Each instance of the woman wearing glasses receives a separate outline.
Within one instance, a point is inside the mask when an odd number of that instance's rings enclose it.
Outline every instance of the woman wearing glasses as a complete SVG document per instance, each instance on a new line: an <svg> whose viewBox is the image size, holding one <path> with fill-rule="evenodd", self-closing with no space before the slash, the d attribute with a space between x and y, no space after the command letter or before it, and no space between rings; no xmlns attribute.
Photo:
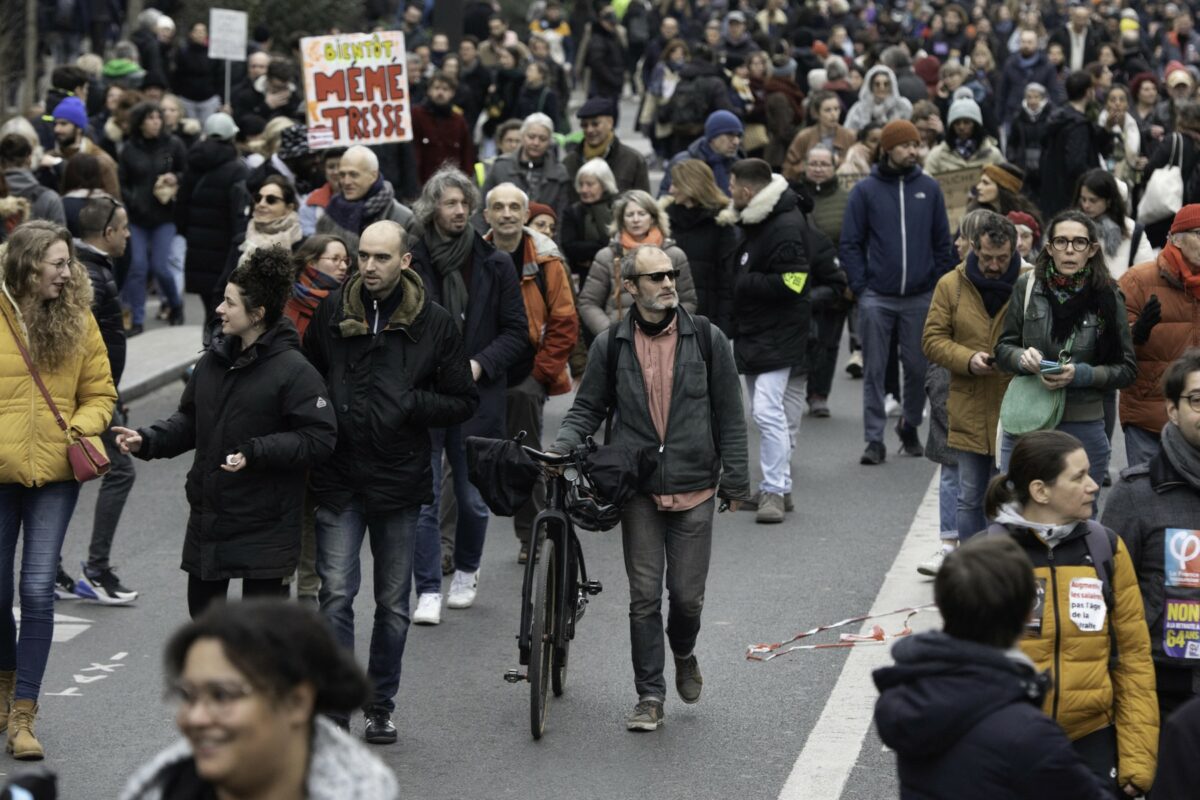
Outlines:
<svg viewBox="0 0 1200 800"><path fill-rule="evenodd" d="M631 189L618 197L613 207L613 221L609 231L613 237L608 246L597 252L577 300L581 320L593 337L599 336L628 313L634 301L631 295L623 291L619 273L621 260L626 252L642 245L655 245L662 248L671 259L672 269L677 275L676 284L681 305L690 313L696 312L696 294L686 255L670 238L670 225L667 214L648 192ZM656 276L650 280L663 281L663 277Z"/></svg>
<svg viewBox="0 0 1200 800"><path fill-rule="evenodd" d="M311 611L276 601L256 601L235 607L218 606L176 632L166 647L167 696L175 705L175 723L184 738L158 755L127 782L122 800L166 800L170 798L282 797L315 800L393 800L399 796L397 781L388 768L327 717L347 715L366 701L368 683L349 652L338 646L324 621Z"/></svg>
<svg viewBox="0 0 1200 800"><path fill-rule="evenodd" d="M869 70L859 92L859 100L849 109L843 126L857 132L873 122L882 126L896 119L910 119L912 112L912 103L900 95L895 75L891 69L882 65L877 65Z"/></svg>
<svg viewBox="0 0 1200 800"><path fill-rule="evenodd" d="M341 237L335 235L317 234L307 238L297 250L293 258L297 273L291 296L285 305L284 314L293 322L302 341L308 326L319 303L332 291L344 283L352 268L352 260L345 242Z"/></svg>
<svg viewBox="0 0 1200 800"><path fill-rule="evenodd" d="M1034 271L1018 278L995 353L998 367L1010 373L1040 375L1046 391L1065 390L1065 408L1057 429L1072 434L1084 444L1092 478L1099 486L1107 473L1111 447L1105 432L1103 393L1132 385L1138 369L1122 296L1105 263L1100 232L1095 222L1079 211L1069 210L1057 215L1048 227L1043 250L1036 258ZM1001 442L1001 470L1006 470L1017 437L1005 432ZM1061 367L1047 366L1046 362L1063 362Z"/></svg>
<svg viewBox="0 0 1200 800"><path fill-rule="evenodd" d="M39 220L20 225L9 238L2 262L3 285L0 289L0 464L0 730L8 726L7 751L17 759L41 759L44 752L33 731L42 678L48 659L54 627L54 582L62 543L80 491L67 455L67 437L98 437L109 424L116 397L106 348L91 309L92 287L85 267L76 260L71 235L65 227ZM64 435L49 404L41 396L20 349L25 348L70 432ZM18 539L21 545L19 594L22 620L19 640L12 612ZM98 438L92 442L102 451Z"/></svg>
<svg viewBox="0 0 1200 800"><path fill-rule="evenodd" d="M295 190L287 180L279 175L270 175L251 197L252 205L252 216L242 240L236 243L230 254L230 259L234 264L226 267L232 272L232 268L247 263L251 255L259 248L268 248L279 243L291 251L303 238L298 213L298 200Z"/></svg>

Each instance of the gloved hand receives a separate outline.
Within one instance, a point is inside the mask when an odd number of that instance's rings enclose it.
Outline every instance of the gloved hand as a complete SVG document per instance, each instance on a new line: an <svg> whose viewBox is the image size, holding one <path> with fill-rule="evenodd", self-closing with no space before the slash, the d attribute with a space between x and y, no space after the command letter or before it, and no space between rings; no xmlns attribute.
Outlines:
<svg viewBox="0 0 1200 800"><path fill-rule="evenodd" d="M1138 346L1143 345L1147 342L1152 330L1161 320L1161 304L1156 294L1152 294L1145 304L1138 318L1131 328L1131 336L1133 344Z"/></svg>

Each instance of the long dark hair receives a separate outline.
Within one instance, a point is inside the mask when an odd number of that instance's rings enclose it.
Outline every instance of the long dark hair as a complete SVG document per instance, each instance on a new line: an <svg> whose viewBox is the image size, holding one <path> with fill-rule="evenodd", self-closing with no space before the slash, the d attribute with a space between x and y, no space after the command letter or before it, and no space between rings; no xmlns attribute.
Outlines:
<svg viewBox="0 0 1200 800"><path fill-rule="evenodd" d="M1122 234L1122 238L1128 238L1131 233L1126 226L1127 208L1116 179L1110 172L1101 168L1094 168L1084 173L1077 182L1074 193L1073 204L1077 209L1080 205L1082 188L1086 188L1093 194L1108 202L1104 215L1116 223Z"/></svg>
<svg viewBox="0 0 1200 800"><path fill-rule="evenodd" d="M1048 430L1028 433L1018 439L1011 455L1007 472L1000 473L990 481L985 498L985 512L988 518L994 518L1004 504L1014 502L1023 507L1030 501L1029 485L1036 480L1052 485L1066 467L1066 460L1070 454L1084 448L1083 444L1075 437L1062 431Z"/></svg>

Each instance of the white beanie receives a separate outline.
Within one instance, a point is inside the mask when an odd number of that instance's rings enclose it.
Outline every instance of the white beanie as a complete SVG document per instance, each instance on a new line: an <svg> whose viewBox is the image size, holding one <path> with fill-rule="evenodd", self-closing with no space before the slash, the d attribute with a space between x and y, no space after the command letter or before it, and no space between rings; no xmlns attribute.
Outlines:
<svg viewBox="0 0 1200 800"><path fill-rule="evenodd" d="M965 98L954 101L949 110L947 121L947 125L952 125L959 119L968 119L972 120L981 127L983 124L981 110L978 104L973 99Z"/></svg>

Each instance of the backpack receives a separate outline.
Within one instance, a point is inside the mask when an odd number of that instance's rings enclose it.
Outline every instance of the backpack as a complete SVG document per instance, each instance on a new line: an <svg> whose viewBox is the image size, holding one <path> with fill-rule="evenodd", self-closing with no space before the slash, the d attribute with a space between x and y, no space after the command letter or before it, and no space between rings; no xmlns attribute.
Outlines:
<svg viewBox="0 0 1200 800"><path fill-rule="evenodd" d="M708 115L709 107L708 93L702 78L695 78L678 84L668 104L669 123L677 130L702 130Z"/></svg>
<svg viewBox="0 0 1200 800"><path fill-rule="evenodd" d="M701 354L707 370L710 419L710 426L718 458L720 457L720 434L719 421L711 402L712 392L711 388L712 370L712 322L705 316L691 315L697 331L696 335ZM605 434L605 441L610 443L613 421L615 416L618 348L617 335L620 322L609 327L606 357L606 367L609 413L606 421Z"/></svg>

